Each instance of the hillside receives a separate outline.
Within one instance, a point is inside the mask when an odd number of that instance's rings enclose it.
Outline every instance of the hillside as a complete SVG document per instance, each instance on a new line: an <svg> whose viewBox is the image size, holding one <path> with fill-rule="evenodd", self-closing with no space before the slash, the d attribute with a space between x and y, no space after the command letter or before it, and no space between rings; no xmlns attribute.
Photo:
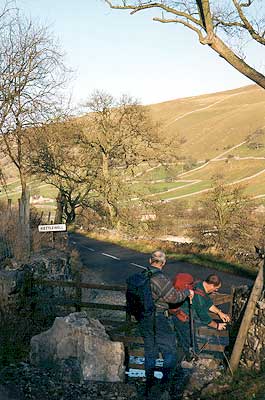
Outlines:
<svg viewBox="0 0 265 400"><path fill-rule="evenodd" d="M238 89L206 95L174 100L158 104L150 105L152 115L155 120L162 122L163 129L162 134L170 137L177 135L184 139L182 144L178 150L179 156L183 158L182 167L180 162L178 168L171 166L167 170L161 166L156 169L149 170L140 177L144 181L145 191L150 190L146 196L156 200L162 200L171 201L179 199L187 199L195 201L210 189L212 177L221 173L228 184L241 183L246 186L246 191L254 197L262 199L265 195L265 91L257 86L253 85ZM182 169L186 159L189 163L191 170L186 172Z"/></svg>
<svg viewBox="0 0 265 400"><path fill-rule="evenodd" d="M177 149L178 155L182 160L178 165L171 165L165 166L155 165L151 168L147 165L138 165L138 173L135 177L134 190L136 199L140 194L153 201L165 200L169 201L184 199L194 202L211 188L211 178L218 173L222 173L227 183L245 183L247 192L261 201L265 196L265 91L256 85L251 85L233 90L174 100L148 106L155 121L162 123L162 135L170 137L177 135L183 139L181 146ZM19 183L17 179L15 170L4 157L1 162L9 182L8 189L8 197L15 199L19 196ZM49 186L32 180L31 189L31 194L53 199L57 195L55 190ZM6 194L2 191L0 195L0 200L5 198ZM46 204L45 208L50 206ZM85 116L81 118L85 120Z"/></svg>
<svg viewBox="0 0 265 400"><path fill-rule="evenodd" d="M218 156L223 152L232 147L246 140L247 136L251 134L258 129L265 126L265 91L261 88L255 85L251 85L238 89L206 95L184 98L158 104L150 105L153 118L161 121L164 127L164 134L170 136L178 134L187 140L181 147L180 154L188 157L192 157L198 160L205 160Z"/></svg>

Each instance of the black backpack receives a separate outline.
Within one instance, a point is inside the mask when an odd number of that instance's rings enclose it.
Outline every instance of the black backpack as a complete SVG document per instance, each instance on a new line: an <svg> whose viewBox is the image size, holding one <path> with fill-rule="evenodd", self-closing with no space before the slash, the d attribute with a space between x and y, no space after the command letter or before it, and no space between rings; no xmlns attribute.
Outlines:
<svg viewBox="0 0 265 400"><path fill-rule="evenodd" d="M146 317L152 316L155 310L155 303L152 297L151 287L150 282L150 278L154 275L161 272L159 269L155 271L148 269L140 273L136 273L130 276L126 281L127 285L126 296L126 309L127 313L135 317L136 320L139 321Z"/></svg>

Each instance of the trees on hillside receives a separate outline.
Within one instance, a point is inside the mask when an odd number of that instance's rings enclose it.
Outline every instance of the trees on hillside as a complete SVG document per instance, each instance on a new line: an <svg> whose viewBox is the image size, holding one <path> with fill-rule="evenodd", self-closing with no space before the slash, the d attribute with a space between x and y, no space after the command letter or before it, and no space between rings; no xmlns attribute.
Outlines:
<svg viewBox="0 0 265 400"><path fill-rule="evenodd" d="M3 154L7 155L18 171L22 189L22 201L25 197L27 178L26 161L28 157L27 147L34 129L59 117L60 115L58 94L65 82L65 74L66 70L63 63L63 57L53 39L46 28L35 24L23 17L15 10L5 11L1 25L0 46L0 144Z"/></svg>
<svg viewBox="0 0 265 400"><path fill-rule="evenodd" d="M209 247L214 247L218 250L226 254L235 254L240 248L248 249L255 229L255 223L253 217L253 203L245 193L245 187L237 185L226 185L221 177L215 177L213 181L212 190L206 196L204 200L200 202L200 207L197 216L194 215L195 223L191 233L197 242L207 245Z"/></svg>
<svg viewBox="0 0 265 400"><path fill-rule="evenodd" d="M265 75L247 63L240 49L231 45L231 38L239 40L242 44L244 35L246 39L254 41L261 45L265 45L265 8L262 0L221 0L217 1L209 0L189 0L177 1L165 0L161 1L141 0L104 0L111 8L121 10L129 10L132 14L151 9L160 11L162 15L152 18L156 22L180 24L191 30L197 34L199 42L203 45L207 45L236 69L241 73L263 88L265 88Z"/></svg>

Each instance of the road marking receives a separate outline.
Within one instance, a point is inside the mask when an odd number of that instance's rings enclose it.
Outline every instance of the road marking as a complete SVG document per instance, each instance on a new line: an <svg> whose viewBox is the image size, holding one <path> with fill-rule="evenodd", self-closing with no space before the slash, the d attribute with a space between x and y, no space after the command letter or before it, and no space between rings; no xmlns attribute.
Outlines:
<svg viewBox="0 0 265 400"><path fill-rule="evenodd" d="M114 256L106 253L101 253L102 255L118 260L120 260L120 258Z"/></svg>
<svg viewBox="0 0 265 400"><path fill-rule="evenodd" d="M146 267L133 263L129 263L132 265L143 269L148 269Z"/></svg>
<svg viewBox="0 0 265 400"><path fill-rule="evenodd" d="M94 252L96 251L92 248L90 248L86 246L81 244L81 246L92 252Z"/></svg>

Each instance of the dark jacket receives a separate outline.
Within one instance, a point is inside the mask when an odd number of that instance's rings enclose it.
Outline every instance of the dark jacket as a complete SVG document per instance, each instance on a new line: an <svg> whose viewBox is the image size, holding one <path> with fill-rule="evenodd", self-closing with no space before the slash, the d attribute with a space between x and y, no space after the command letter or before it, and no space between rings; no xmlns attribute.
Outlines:
<svg viewBox="0 0 265 400"><path fill-rule="evenodd" d="M192 307L194 319L201 322L206 325L208 325L212 320L212 319L209 315L209 309L213 304L213 302L210 297L208 293L207 294L204 288L203 283L204 282L199 282L195 285L194 289L195 293L192 303ZM185 302L180 308L188 315L189 315L189 307L188 303ZM199 290L203 295L196 293L196 289L200 289Z"/></svg>

